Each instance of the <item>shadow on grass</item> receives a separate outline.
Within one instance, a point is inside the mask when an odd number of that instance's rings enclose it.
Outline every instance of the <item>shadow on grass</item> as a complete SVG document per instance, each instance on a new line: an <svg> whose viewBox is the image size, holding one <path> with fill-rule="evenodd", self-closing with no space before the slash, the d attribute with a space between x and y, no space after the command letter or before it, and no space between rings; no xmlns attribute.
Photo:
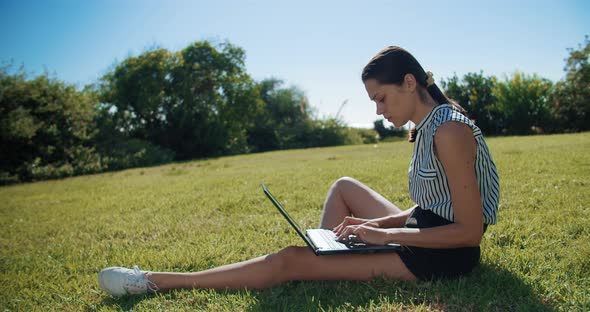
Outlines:
<svg viewBox="0 0 590 312"><path fill-rule="evenodd" d="M145 299L151 297L151 295L139 296L126 296L118 298L115 298L108 295L105 295L100 304L101 307L108 307L119 310L128 311L133 310L136 305L140 303ZM89 308L85 311L95 311L95 308Z"/></svg>
<svg viewBox="0 0 590 312"><path fill-rule="evenodd" d="M422 305L428 310L491 311L556 311L556 307L547 302L520 279L511 273L482 264L469 276L453 280L437 281L402 282L379 279L369 282L294 282L261 291L251 291L248 295L244 292L234 291L213 292L218 299L239 295L250 296L252 303L245 310L255 312L264 311L371 310L405 310ZM180 304L187 304L195 308L206 309L208 304L215 300L203 291L180 290L159 295L169 302L178 300ZM155 297L147 295L115 299L109 296L103 299L102 305L126 311L131 310L145 299Z"/></svg>
<svg viewBox="0 0 590 312"><path fill-rule="evenodd" d="M512 311L516 310L539 311L555 311L556 307L544 302L543 298L537 294L520 279L508 271L504 271L482 264L468 277L453 280L439 281L397 282L378 279L369 283L347 282L305 282L293 283L256 293L257 304L250 307L249 311L305 311L328 310L382 310L401 309L406 310L413 307L423 305L429 309L442 310L477 311Z"/></svg>

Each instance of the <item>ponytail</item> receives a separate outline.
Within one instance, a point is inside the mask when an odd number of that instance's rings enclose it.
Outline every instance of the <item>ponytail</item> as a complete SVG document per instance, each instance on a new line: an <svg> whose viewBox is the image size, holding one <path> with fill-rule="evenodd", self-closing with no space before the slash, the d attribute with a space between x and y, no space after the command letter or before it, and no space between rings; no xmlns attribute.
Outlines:
<svg viewBox="0 0 590 312"><path fill-rule="evenodd" d="M462 107L455 101L446 96L435 83L434 81L432 72L428 71L430 72L426 72L427 79L426 80L426 89L435 102L439 105L442 104L450 104L453 108L455 110L467 116L466 110ZM408 135L408 142L412 143L415 142L417 133L415 126L409 130Z"/></svg>
<svg viewBox="0 0 590 312"><path fill-rule="evenodd" d="M416 138L417 131L415 127L415 126L410 129L409 128L408 135L408 142L412 143L415 142Z"/></svg>
<svg viewBox="0 0 590 312"><path fill-rule="evenodd" d="M467 114L466 110L462 107L455 101L447 97L434 82L433 75L430 71L426 73L427 77L427 86L426 88L431 97L439 104L444 104L446 103L452 105L455 110L465 115Z"/></svg>

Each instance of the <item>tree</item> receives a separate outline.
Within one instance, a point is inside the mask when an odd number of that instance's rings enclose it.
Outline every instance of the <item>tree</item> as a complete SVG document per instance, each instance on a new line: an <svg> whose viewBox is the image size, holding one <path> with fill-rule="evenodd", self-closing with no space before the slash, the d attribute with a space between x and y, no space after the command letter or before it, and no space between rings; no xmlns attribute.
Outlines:
<svg viewBox="0 0 590 312"><path fill-rule="evenodd" d="M311 113L306 96L301 90L295 87L282 88L283 81L272 78L263 80L257 84L261 101L258 105L254 119L254 123L248 132L248 140L254 151L263 151L276 149L306 147L311 144L311 140L308 136L313 126L311 122Z"/></svg>
<svg viewBox="0 0 590 312"><path fill-rule="evenodd" d="M498 134L502 132L504 122L502 114L495 105L496 98L493 92L496 82L496 77L485 77L481 71L478 73L469 73L465 75L460 79L455 75L446 81L442 80L442 86L448 96L458 102L467 112L469 116L485 134Z"/></svg>
<svg viewBox="0 0 590 312"><path fill-rule="evenodd" d="M170 100L171 77L170 72L177 61L174 55L163 49L146 52L136 57L129 57L120 64L111 72L102 77L100 88L102 108L112 113L117 129L129 137L145 140L153 140L164 127L166 122L166 109L169 105L165 102Z"/></svg>
<svg viewBox="0 0 590 312"><path fill-rule="evenodd" d="M565 80L557 83L551 98L553 113L558 122L561 129L569 131L583 131L590 130L590 65L588 61L590 54L590 41L587 35L585 38L585 46L580 45L579 50L569 49L570 55L566 60L566 64L564 68L566 72Z"/></svg>
<svg viewBox="0 0 590 312"><path fill-rule="evenodd" d="M502 114L505 122L505 129L508 134L527 134L534 133L534 128L541 129L537 131L544 131L547 126L551 126L552 123L549 104L548 100L552 85L551 81L541 78L536 75L527 75L517 72L510 78L506 78L505 81L497 83L493 91L497 99L497 107Z"/></svg>
<svg viewBox="0 0 590 312"><path fill-rule="evenodd" d="M385 139L387 137L403 137L407 136L407 131L402 128L386 127L385 127L383 119L379 119L374 121L374 129L377 133L381 139Z"/></svg>
<svg viewBox="0 0 590 312"><path fill-rule="evenodd" d="M255 84L245 71L245 51L226 42L215 47L206 41L193 43L179 52L172 53L164 49L148 51L137 57L130 57L102 78L101 90L103 107L112 117L116 128L128 137L147 141L151 143L174 151L178 159L186 159L235 153L247 151L246 130L254 113L257 97Z"/></svg>
<svg viewBox="0 0 590 312"><path fill-rule="evenodd" d="M95 114L94 106L97 101L90 93L76 91L75 86L66 84L49 77L46 73L28 81L23 69L11 75L8 67L0 70L0 148L2 152L0 158L1 183L25 181L36 179L60 177L101 170L100 160L91 143L93 137L96 133L93 121Z"/></svg>
<svg viewBox="0 0 590 312"><path fill-rule="evenodd" d="M248 151L246 131L254 113L257 97L255 84L246 72L244 63L245 51L228 43L221 44L218 50L208 42L197 42L182 50L179 54L180 62L173 72L173 100L170 109L169 134L166 138L182 158L188 158L244 152Z"/></svg>

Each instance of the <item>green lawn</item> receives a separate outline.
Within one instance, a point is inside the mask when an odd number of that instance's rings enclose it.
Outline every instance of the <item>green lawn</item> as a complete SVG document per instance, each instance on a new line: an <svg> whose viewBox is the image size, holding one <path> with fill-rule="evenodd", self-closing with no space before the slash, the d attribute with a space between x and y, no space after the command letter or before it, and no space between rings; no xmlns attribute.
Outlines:
<svg viewBox="0 0 590 312"><path fill-rule="evenodd" d="M317 226L324 197L332 182L342 176L352 176L374 188L399 206L411 207L407 189L407 170L413 145L405 142L286 151L204 160L0 188L0 286L0 307L4 310L176 310L275 311L338 310L342 311L441 310L550 310L590 310L590 133L565 135L489 138L488 142L501 176L501 204L498 224L489 228L482 241L482 265L470 276L456 280L428 282L397 282L380 279L367 283L345 282L296 282L262 291L234 291L184 290L144 297L129 297L116 300L99 290L96 275L105 266L138 264L142 269L179 272L200 270L273 252L289 245L302 245L301 241L262 193L259 185L262 180L304 227Z"/></svg>

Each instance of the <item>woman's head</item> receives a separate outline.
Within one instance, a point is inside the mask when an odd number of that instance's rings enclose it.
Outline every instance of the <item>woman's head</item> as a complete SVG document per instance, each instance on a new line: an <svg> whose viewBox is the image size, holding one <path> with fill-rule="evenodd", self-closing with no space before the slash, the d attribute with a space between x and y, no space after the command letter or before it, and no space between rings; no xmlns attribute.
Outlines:
<svg viewBox="0 0 590 312"><path fill-rule="evenodd" d="M371 59L362 71L362 80L370 96L377 104L377 114L382 114L398 128L407 122L412 114L418 99L425 104L434 101L434 105L446 103L453 104L459 111L464 111L461 107L445 96L432 80L432 75L427 74L417 60L407 51L399 47L391 46L384 49Z"/></svg>
<svg viewBox="0 0 590 312"><path fill-rule="evenodd" d="M407 51L402 48L395 46L391 46L384 49L374 56L365 67L362 73L362 79L364 83L369 79L374 79L383 84L394 84L399 85L403 84L404 76L409 73L412 74L419 83L424 87L426 87L427 74L415 58Z"/></svg>

